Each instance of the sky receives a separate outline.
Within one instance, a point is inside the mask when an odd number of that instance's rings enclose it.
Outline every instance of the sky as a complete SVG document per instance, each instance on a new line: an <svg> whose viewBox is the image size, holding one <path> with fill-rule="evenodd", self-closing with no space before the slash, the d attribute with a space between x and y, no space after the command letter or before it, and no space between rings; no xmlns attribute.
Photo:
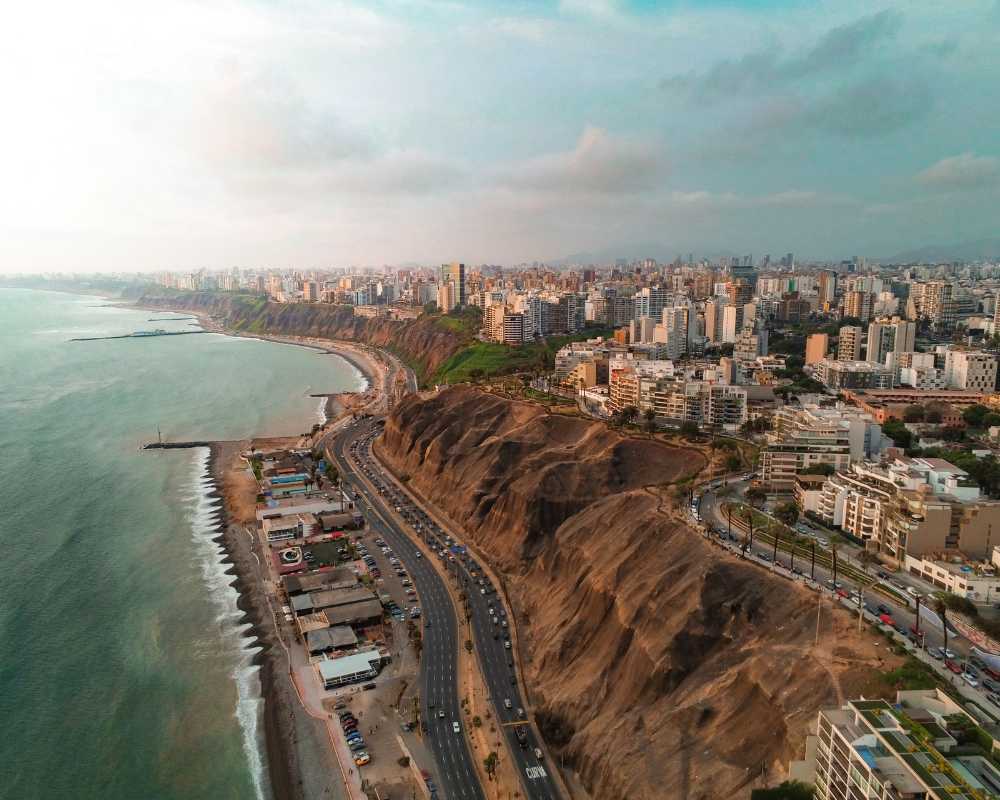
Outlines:
<svg viewBox="0 0 1000 800"><path fill-rule="evenodd" d="M818 258L885 257L904 249L1000 236L1000 0L865 2L581 0L398 0L394 2L185 0L57 2L35 0L7 8L0 30L0 177L0 272L286 267L325 268L453 261L506 264L599 252L754 253Z"/></svg>

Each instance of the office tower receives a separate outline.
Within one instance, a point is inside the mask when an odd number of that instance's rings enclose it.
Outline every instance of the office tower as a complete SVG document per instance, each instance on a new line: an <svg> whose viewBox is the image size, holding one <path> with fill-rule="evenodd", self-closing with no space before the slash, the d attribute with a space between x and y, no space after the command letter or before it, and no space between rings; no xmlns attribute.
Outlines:
<svg viewBox="0 0 1000 800"><path fill-rule="evenodd" d="M456 285L450 281L444 281L438 285L437 296L437 302L438 310L444 313L448 313L457 305L456 300Z"/></svg>
<svg viewBox="0 0 1000 800"><path fill-rule="evenodd" d="M662 310L668 298L668 294L665 288L658 286L652 287L645 287L638 292L634 297L634 313L636 318L644 316L652 317L658 320L661 316Z"/></svg>
<svg viewBox="0 0 1000 800"><path fill-rule="evenodd" d="M810 365L819 362L825 358L829 347L829 336L824 333L817 333L809 336L806 343L805 364Z"/></svg>
<svg viewBox="0 0 1000 800"><path fill-rule="evenodd" d="M723 333L723 312L724 306L720 298L712 298L705 302L705 335L709 342L716 343L722 341Z"/></svg>
<svg viewBox="0 0 1000 800"><path fill-rule="evenodd" d="M866 360L880 364L884 364L888 353L912 352L914 348L916 326L914 322L909 322L895 317L889 320L877 320L870 323L868 327L868 334Z"/></svg>
<svg viewBox="0 0 1000 800"><path fill-rule="evenodd" d="M735 343L740 327L742 309L734 305L726 305L723 309L723 324L722 337L721 341L725 343Z"/></svg>
<svg viewBox="0 0 1000 800"><path fill-rule="evenodd" d="M824 270L819 273L817 289L819 308L832 307L836 297L837 283L837 273L830 270Z"/></svg>
<svg viewBox="0 0 1000 800"><path fill-rule="evenodd" d="M440 284L450 283L454 284L455 288L452 306L463 306L467 304L467 287L465 265L457 262L451 262L453 263L440 265Z"/></svg>
<svg viewBox="0 0 1000 800"><path fill-rule="evenodd" d="M862 337L862 328L855 326L845 326L839 329L839 336L837 356L837 360L842 361L856 361L860 360L861 345Z"/></svg>

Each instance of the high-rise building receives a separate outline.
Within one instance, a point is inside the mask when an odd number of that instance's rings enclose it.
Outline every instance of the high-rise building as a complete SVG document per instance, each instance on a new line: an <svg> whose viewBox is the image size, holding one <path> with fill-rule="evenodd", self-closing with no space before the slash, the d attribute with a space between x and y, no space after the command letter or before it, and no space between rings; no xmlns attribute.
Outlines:
<svg viewBox="0 0 1000 800"><path fill-rule="evenodd" d="M464 263L452 262L453 263L440 265L440 284L451 283L455 286L453 302L453 306L464 306L468 303L467 292L466 272Z"/></svg>
<svg viewBox="0 0 1000 800"><path fill-rule="evenodd" d="M997 358L993 354L977 351L949 350L945 354L944 370L949 388L988 392L994 392L996 388L997 376Z"/></svg>
<svg viewBox="0 0 1000 800"><path fill-rule="evenodd" d="M863 322L867 322L871 318L874 304L874 296L869 292L858 290L847 292L844 297L844 316L855 318Z"/></svg>
<svg viewBox="0 0 1000 800"><path fill-rule="evenodd" d="M438 310L443 313L448 313L457 305L456 300L456 285L450 281L443 281L438 285L437 294L437 302Z"/></svg>
<svg viewBox="0 0 1000 800"><path fill-rule="evenodd" d="M634 297L634 314L636 318L647 316L660 319L662 311L668 299L668 291L661 286L643 287Z"/></svg>
<svg viewBox="0 0 1000 800"><path fill-rule="evenodd" d="M945 281L931 281L924 283L915 283L911 288L908 306L914 316L927 320L936 326L945 327L952 325L955 319L955 305L953 297L953 284Z"/></svg>
<svg viewBox="0 0 1000 800"><path fill-rule="evenodd" d="M768 444L761 450L760 477L769 492L788 493L792 491L796 475L807 468L823 464L844 470L853 462L875 457L892 442L882 435L881 427L871 416L851 406L839 404L834 408L822 408L813 404L802 406L785 406L775 413L773 430L767 434Z"/></svg>
<svg viewBox="0 0 1000 800"><path fill-rule="evenodd" d="M1000 771L988 757L992 751L993 738L980 727L980 722L941 689L897 691L894 703L880 699L851 700L840 708L822 709L806 743L806 759L791 765L790 776L814 787L814 800L854 800L859 797L880 800L967 798L996 796L991 788L1000 784ZM983 732L988 750L965 751L969 730Z"/></svg>
<svg viewBox="0 0 1000 800"><path fill-rule="evenodd" d="M720 298L709 298L705 304L705 335L709 342L716 343L721 342L723 337L723 311L724 307Z"/></svg>
<svg viewBox="0 0 1000 800"><path fill-rule="evenodd" d="M741 314L742 308L729 304L723 307L723 328L721 341L725 343L735 343L738 334L740 329Z"/></svg>
<svg viewBox="0 0 1000 800"><path fill-rule="evenodd" d="M809 335L806 343L805 364L808 365L814 364L826 358L827 353L829 346L829 334L821 333Z"/></svg>
<svg viewBox="0 0 1000 800"><path fill-rule="evenodd" d="M860 360L862 336L862 328L855 326L844 326L839 329L838 341L837 360L844 361L856 361Z"/></svg>
<svg viewBox="0 0 1000 800"><path fill-rule="evenodd" d="M886 356L891 353L913 352L915 341L916 323L894 317L889 320L877 320L870 323L868 329L866 360L880 364L885 364Z"/></svg>
<svg viewBox="0 0 1000 800"><path fill-rule="evenodd" d="M819 273L817 287L818 303L821 310L828 310L833 307L835 302L837 289L837 273L831 270L824 270Z"/></svg>

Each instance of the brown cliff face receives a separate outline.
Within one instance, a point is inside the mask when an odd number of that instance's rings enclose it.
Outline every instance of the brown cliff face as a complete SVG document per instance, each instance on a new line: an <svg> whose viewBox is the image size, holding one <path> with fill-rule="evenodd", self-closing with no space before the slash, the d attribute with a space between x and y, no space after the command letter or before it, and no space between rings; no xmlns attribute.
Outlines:
<svg viewBox="0 0 1000 800"><path fill-rule="evenodd" d="M350 306L296 303L271 303L262 298L206 292L189 292L173 295L146 294L135 301L140 305L208 314L218 319L225 325L240 332L335 339L362 342L387 349L397 354L413 367L422 382L427 379L465 343L462 337L437 325L434 318L403 321L357 317Z"/></svg>
<svg viewBox="0 0 1000 800"><path fill-rule="evenodd" d="M822 607L819 642L815 645L817 596L719 550L669 514L669 493L656 487L697 471L705 462L699 453L645 440L624 438L597 422L546 414L535 406L503 400L468 389L453 389L426 400L412 397L402 403L388 421L378 453L457 522L503 578L516 615L520 649L537 721L545 737L594 798L713 798L745 796L750 782L765 770L772 780L786 769L788 760L801 757L806 730L817 711L863 691L871 667L881 666L875 644L856 635L849 615Z"/></svg>

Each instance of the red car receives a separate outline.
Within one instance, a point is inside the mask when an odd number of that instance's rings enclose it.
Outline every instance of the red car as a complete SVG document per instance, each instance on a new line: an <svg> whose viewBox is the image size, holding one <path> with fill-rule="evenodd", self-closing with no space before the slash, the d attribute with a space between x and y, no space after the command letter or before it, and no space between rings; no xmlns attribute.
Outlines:
<svg viewBox="0 0 1000 800"><path fill-rule="evenodd" d="M962 670L961 666L955 662L947 659L944 663L945 663L946 668L956 674L961 674Z"/></svg>

